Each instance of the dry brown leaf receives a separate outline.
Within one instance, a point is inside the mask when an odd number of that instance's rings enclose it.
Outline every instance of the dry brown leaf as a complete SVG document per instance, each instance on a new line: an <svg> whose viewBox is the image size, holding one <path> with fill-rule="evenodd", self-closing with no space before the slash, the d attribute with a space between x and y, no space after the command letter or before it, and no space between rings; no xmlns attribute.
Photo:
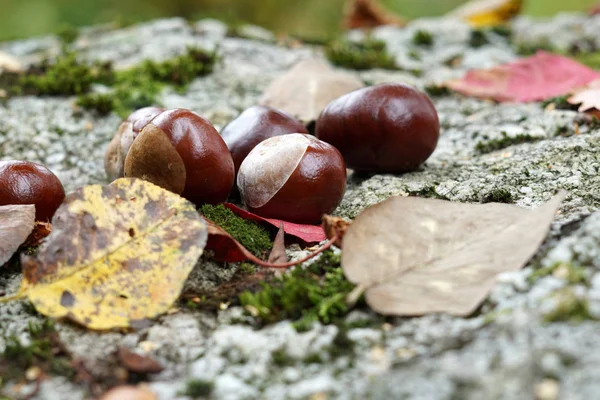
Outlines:
<svg viewBox="0 0 600 400"><path fill-rule="evenodd" d="M36 221L32 232L22 246L29 246L34 247L39 246L46 237L49 236L52 231L52 225L48 222Z"/></svg>
<svg viewBox="0 0 600 400"><path fill-rule="evenodd" d="M15 57L9 54L4 52L0 52L0 72L7 72L16 73L23 72L24 70L22 63Z"/></svg>
<svg viewBox="0 0 600 400"><path fill-rule="evenodd" d="M163 366L151 357L135 353L124 347L123 347L118 350L118 357L122 366L129 371L142 374L151 374L158 373L164 370Z"/></svg>
<svg viewBox="0 0 600 400"><path fill-rule="evenodd" d="M347 3L347 9L345 14L344 25L345 29L356 29L373 28L385 25L390 25L405 26L406 22L404 19L386 10L375 0L349 0Z"/></svg>
<svg viewBox="0 0 600 400"><path fill-rule="evenodd" d="M6 263L26 240L33 230L35 222L35 205L7 205L5 206L0 206L0 267Z"/></svg>
<svg viewBox="0 0 600 400"><path fill-rule="evenodd" d="M345 94L364 86L363 82L350 73L333 69L330 65L323 61L314 59L308 59L299 62L287 72L274 80L262 95L259 104L273 107L285 111L306 124L317 119L321 112L329 102Z"/></svg>
<svg viewBox="0 0 600 400"><path fill-rule="evenodd" d="M67 197L53 218L53 231L34 256L22 256L23 278L21 289L16 296L0 299L1 302L27 296L39 313L56 318L68 318L91 329L106 329L136 326L167 311L178 297L186 279L202 252L207 238L207 227L193 204L181 197L148 182L139 179L121 178L107 186L91 185L79 189Z"/></svg>
<svg viewBox="0 0 600 400"><path fill-rule="evenodd" d="M468 204L412 197L394 197L364 211L352 224L345 235L342 265L347 278L365 289L366 302L380 314L408 316L444 312L459 316L467 316L475 310L494 285L497 274L521 269L535 253L545 238L555 214L566 193L561 192L541 207L532 211L511 205L494 203L482 204Z"/></svg>
<svg viewBox="0 0 600 400"><path fill-rule="evenodd" d="M285 263L288 261L287 256L285 249L285 232L282 223L275 238L271 252L268 259L268 262L273 264L278 263Z"/></svg>
<svg viewBox="0 0 600 400"><path fill-rule="evenodd" d="M322 224L328 239L332 240L331 239L335 238L335 242L333 244L339 248L343 248L343 239L351 223L341 218L328 215L324 215L322 219Z"/></svg>
<svg viewBox="0 0 600 400"><path fill-rule="evenodd" d="M105 393L99 400L157 400L156 396L150 389L143 386L139 386L123 385L114 388Z"/></svg>
<svg viewBox="0 0 600 400"><path fill-rule="evenodd" d="M594 112L600 110L600 79L598 79L589 83L586 87L578 91L568 98L567 101L571 104L576 105L580 105L578 111L581 112Z"/></svg>

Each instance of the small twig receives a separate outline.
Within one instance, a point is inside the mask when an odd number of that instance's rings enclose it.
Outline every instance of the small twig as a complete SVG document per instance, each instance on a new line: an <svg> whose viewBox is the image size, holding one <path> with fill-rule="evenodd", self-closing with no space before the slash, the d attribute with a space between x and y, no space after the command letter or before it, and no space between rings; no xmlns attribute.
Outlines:
<svg viewBox="0 0 600 400"><path fill-rule="evenodd" d="M327 241L321 248L301 259L282 264L270 263L268 261L264 261L258 258L249 251L242 246L240 248L244 255L252 262L262 267L271 268L288 268L305 262L313 258L319 254L330 248L338 238L337 235Z"/></svg>

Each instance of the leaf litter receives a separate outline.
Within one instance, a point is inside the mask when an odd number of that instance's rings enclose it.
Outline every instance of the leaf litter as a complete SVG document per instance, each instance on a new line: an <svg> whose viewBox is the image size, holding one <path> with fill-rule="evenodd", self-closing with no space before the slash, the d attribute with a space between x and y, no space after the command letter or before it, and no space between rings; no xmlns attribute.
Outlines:
<svg viewBox="0 0 600 400"><path fill-rule="evenodd" d="M521 269L535 253L545 238L555 214L565 196L565 192L561 192L536 210L531 211L516 206L498 203L478 204L465 204L441 200L410 197L393 197L364 211L349 227L344 237L344 250L342 254L342 265L346 278L364 290L366 302L376 312L387 315L412 316L441 312L459 316L468 316L477 308L494 286L497 274Z"/></svg>
<svg viewBox="0 0 600 400"><path fill-rule="evenodd" d="M0 267L6 263L17 251L22 244L26 241L33 230L35 225L35 205L7 205L5 206L0 206Z"/></svg>
<svg viewBox="0 0 600 400"><path fill-rule="evenodd" d="M3 302L27 296L39 313L55 318L66 318L92 329L106 329L136 326L167 311L178 297L186 279L202 253L207 237L206 224L193 204L179 196L143 180L121 178L107 186L91 185L79 189L67 197L53 218L53 231L34 256L22 255L23 283L17 296L0 299Z"/></svg>

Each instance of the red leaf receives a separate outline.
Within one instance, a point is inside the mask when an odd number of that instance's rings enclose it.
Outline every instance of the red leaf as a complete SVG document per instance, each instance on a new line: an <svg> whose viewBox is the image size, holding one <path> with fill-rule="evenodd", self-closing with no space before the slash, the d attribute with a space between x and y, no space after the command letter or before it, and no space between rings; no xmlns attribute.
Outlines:
<svg viewBox="0 0 600 400"><path fill-rule="evenodd" d="M321 226L317 225L311 225L299 224L283 221L276 219L264 218L240 208L233 204L229 203L224 203L223 205L228 208L236 214L244 219L265 223L278 228L283 224L284 232L301 240L306 243L318 243L327 239L325 232Z"/></svg>
<svg viewBox="0 0 600 400"><path fill-rule="evenodd" d="M525 102L542 100L553 97L566 94L579 87L583 86L591 81L600 77L599 73L569 58L545 52L539 51L536 55L507 64L484 70L470 70L463 79L447 82L446 86L460 93L470 96L508 102Z"/></svg>
<svg viewBox="0 0 600 400"><path fill-rule="evenodd" d="M234 239L234 238L221 228L212 222L207 220L208 226L208 239L205 248L214 252L213 259L218 262L237 262L246 261L248 258L242 249L243 249L242 245Z"/></svg>

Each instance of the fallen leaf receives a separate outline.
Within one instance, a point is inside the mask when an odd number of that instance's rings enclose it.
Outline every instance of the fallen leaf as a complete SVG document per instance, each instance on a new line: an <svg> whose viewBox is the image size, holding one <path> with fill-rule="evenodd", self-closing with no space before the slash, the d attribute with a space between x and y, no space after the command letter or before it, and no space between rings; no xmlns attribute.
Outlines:
<svg viewBox="0 0 600 400"><path fill-rule="evenodd" d="M284 111L306 124L316 120L321 112L329 102L345 94L365 86L357 77L350 73L333 69L330 65L323 61L314 59L308 59L299 62L288 71L273 81L266 90L259 101L260 105L270 106Z"/></svg>
<svg viewBox="0 0 600 400"><path fill-rule="evenodd" d="M589 68L569 58L541 51L536 55L503 65L484 70L470 70L463 79L446 82L447 87L468 96L493 99L498 101L513 102L525 102L542 100L572 92L576 88L581 87L594 80L600 78L600 73Z"/></svg>
<svg viewBox="0 0 600 400"><path fill-rule="evenodd" d="M164 370L163 366L151 357L135 353L126 348L123 347L118 350L118 357L122 366L129 371L141 374L151 374L158 373Z"/></svg>
<svg viewBox="0 0 600 400"><path fill-rule="evenodd" d="M406 22L404 19L386 10L375 0L349 0L347 3L347 10L345 14L344 25L345 29L355 29L374 28L380 26L388 25L405 26Z"/></svg>
<svg viewBox="0 0 600 400"><path fill-rule="evenodd" d="M215 224L211 221L207 221L208 233L208 239L206 245L206 249L212 251L213 253L212 259L218 262L237 262L246 261L248 258L245 248L227 232Z"/></svg>
<svg viewBox="0 0 600 400"><path fill-rule="evenodd" d="M105 329L134 326L141 321L158 316L168 310L179 295L185 280L201 254L207 238L207 227L193 204L179 196L143 180L121 178L107 186L93 185L81 188L67 197L53 218L53 231L34 256L22 256L24 278L20 292L8 300L27 296L39 313L56 318L68 318L91 329Z"/></svg>
<svg viewBox="0 0 600 400"><path fill-rule="evenodd" d="M33 230L27 239L22 245L25 246L35 247L39 246L46 237L49 236L52 230L52 226L50 222L35 221L35 224Z"/></svg>
<svg viewBox="0 0 600 400"><path fill-rule="evenodd" d="M600 14L600 4L595 4L597 5L592 6L587 14L591 16L598 15Z"/></svg>
<svg viewBox="0 0 600 400"><path fill-rule="evenodd" d="M4 52L0 52L0 72L6 72L17 73L24 72L23 65L19 59L9 54Z"/></svg>
<svg viewBox="0 0 600 400"><path fill-rule="evenodd" d="M128 385L122 385L114 388L105 393L99 400L157 400L156 395L146 387L139 387Z"/></svg>
<svg viewBox="0 0 600 400"><path fill-rule="evenodd" d="M561 192L541 207L532 211L511 205L494 203L480 204L468 204L412 197L394 197L370 208L357 217L345 235L342 265L346 278L366 289L365 298L370 307L381 314L409 316L440 312L461 316L470 315L483 300L494 285L498 273L520 270L535 253L545 238L555 214L566 193Z"/></svg>
<svg viewBox="0 0 600 400"><path fill-rule="evenodd" d="M578 109L579 112L584 112L597 113L600 109L600 79L598 79L589 83L586 87L576 92L566 100L571 104L576 105L580 105Z"/></svg>
<svg viewBox="0 0 600 400"><path fill-rule="evenodd" d="M269 263L284 263L288 261L286 252L285 248L284 233L283 224L281 224L277 234L273 243L273 246L270 254L268 260Z"/></svg>
<svg viewBox="0 0 600 400"><path fill-rule="evenodd" d="M231 210L237 215L245 219L259 222L270 225L278 229L282 223L285 231L284 232L289 235L297 238L308 244L311 243L318 243L327 239L322 226L314 225L298 224L271 218L264 218L238 207L231 203L224 203L223 205Z"/></svg>
<svg viewBox="0 0 600 400"><path fill-rule="evenodd" d="M523 0L473 0L461 6L460 6L449 13L448 16L462 19L474 27L487 27L500 25L507 22L519 14L523 4Z"/></svg>
<svg viewBox="0 0 600 400"><path fill-rule="evenodd" d="M343 248L343 239L351 223L341 218L327 215L324 215L322 219L322 225L328 239L337 238L333 244L339 248Z"/></svg>
<svg viewBox="0 0 600 400"><path fill-rule="evenodd" d="M35 205L7 205L5 206L0 206L0 267L6 263L26 240L34 228L35 220Z"/></svg>

